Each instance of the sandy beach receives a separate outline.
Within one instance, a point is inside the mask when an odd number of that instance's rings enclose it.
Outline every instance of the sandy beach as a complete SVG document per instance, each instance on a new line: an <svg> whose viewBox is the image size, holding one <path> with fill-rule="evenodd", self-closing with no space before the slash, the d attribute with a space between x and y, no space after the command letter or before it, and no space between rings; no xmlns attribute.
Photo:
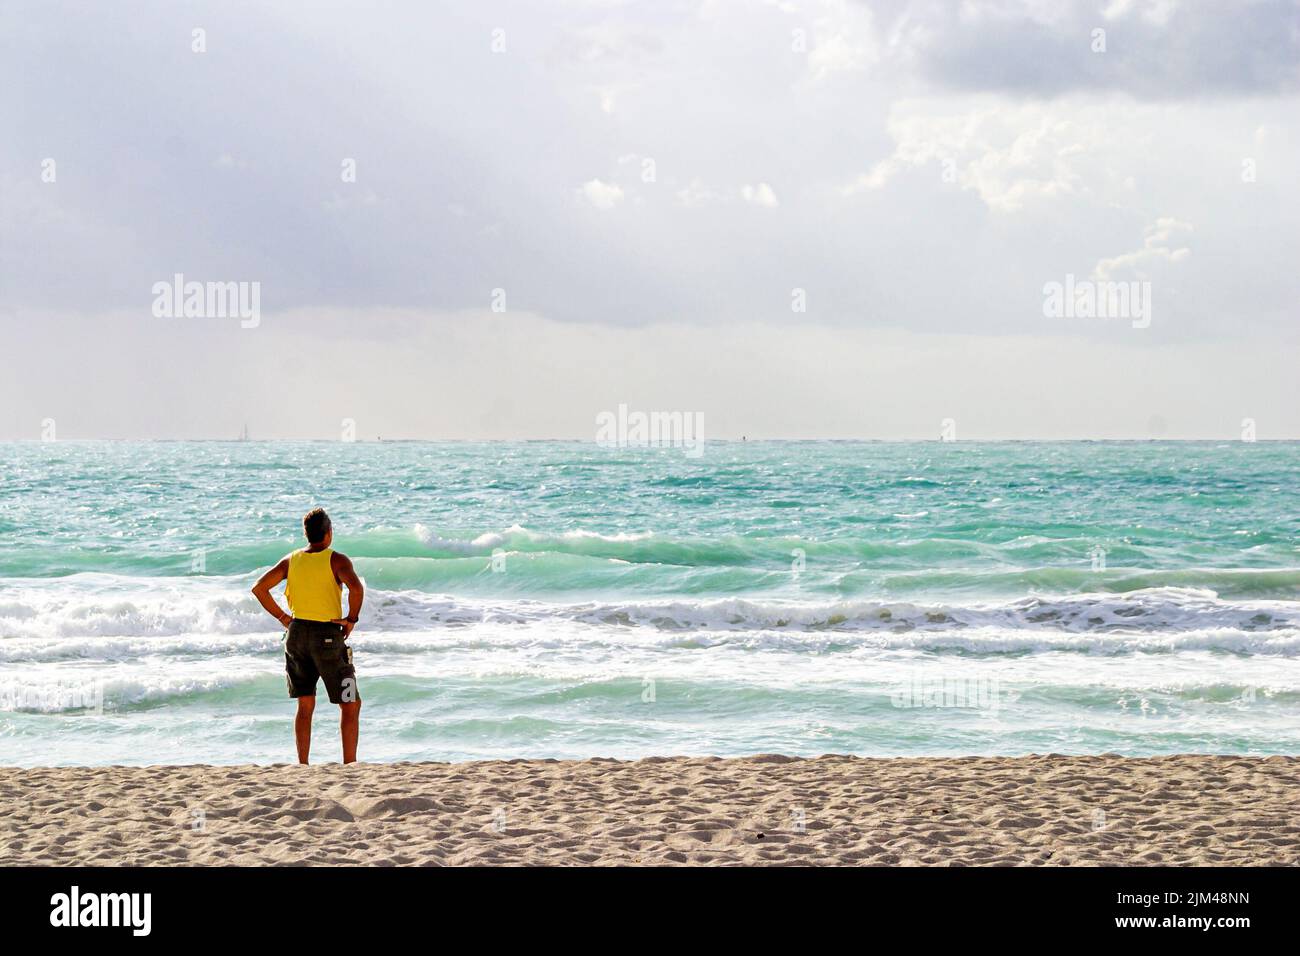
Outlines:
<svg viewBox="0 0 1300 956"><path fill-rule="evenodd" d="M1173 756L1153 758L1033 756L1018 758L796 758L762 755L742 759L652 758L629 762L610 760L292 766L192 766L0 769L0 840L5 864L104 865L527 865L810 864L871 865L1179 865L1300 863L1300 757Z"/></svg>

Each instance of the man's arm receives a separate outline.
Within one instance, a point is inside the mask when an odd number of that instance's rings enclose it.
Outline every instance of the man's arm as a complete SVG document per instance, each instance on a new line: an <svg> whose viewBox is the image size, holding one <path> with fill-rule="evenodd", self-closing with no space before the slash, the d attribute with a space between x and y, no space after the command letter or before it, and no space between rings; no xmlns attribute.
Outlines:
<svg viewBox="0 0 1300 956"><path fill-rule="evenodd" d="M271 589L287 579L289 559L285 558L262 576L252 588L252 592L264 609L286 627L292 622L292 617L282 609L271 594Z"/></svg>
<svg viewBox="0 0 1300 956"><path fill-rule="evenodd" d="M364 587L349 558L335 551L330 559L337 578L348 590L349 611L347 618L337 619L332 622L342 625L345 630L345 638L350 635L353 628L358 620L364 597Z"/></svg>

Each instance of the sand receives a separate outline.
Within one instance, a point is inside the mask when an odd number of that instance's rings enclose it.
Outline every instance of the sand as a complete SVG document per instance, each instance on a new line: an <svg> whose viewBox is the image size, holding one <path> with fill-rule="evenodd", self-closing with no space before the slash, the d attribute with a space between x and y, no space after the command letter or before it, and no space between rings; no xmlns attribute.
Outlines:
<svg viewBox="0 0 1300 956"><path fill-rule="evenodd" d="M652 758L630 762L608 760L291 766L205 766L0 769L0 862L7 864L151 865L177 864L404 865L415 864L672 864L1179 865L1300 863L1300 757L1183 756L1137 759L1109 756L1075 757L866 759L841 756L802 759L766 755L740 759Z"/></svg>

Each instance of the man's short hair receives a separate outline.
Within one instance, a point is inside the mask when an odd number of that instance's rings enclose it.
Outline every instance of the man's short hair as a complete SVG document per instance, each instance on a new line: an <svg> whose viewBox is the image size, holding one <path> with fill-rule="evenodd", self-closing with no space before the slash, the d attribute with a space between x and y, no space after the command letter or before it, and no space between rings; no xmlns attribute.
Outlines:
<svg viewBox="0 0 1300 956"><path fill-rule="evenodd" d="M331 521L324 509L318 507L311 510L303 517L303 527L305 535L310 544L322 542L331 528Z"/></svg>

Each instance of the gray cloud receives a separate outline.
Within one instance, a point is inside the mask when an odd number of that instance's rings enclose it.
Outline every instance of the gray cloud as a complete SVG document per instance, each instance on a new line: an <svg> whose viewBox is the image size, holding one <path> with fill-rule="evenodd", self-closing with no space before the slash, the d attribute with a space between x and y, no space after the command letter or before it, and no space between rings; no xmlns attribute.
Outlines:
<svg viewBox="0 0 1300 956"><path fill-rule="evenodd" d="M1234 0L1212 3L1192 3L1175 0L1100 0L1062 4L1023 0L988 0L963 3L959 10L940 0L869 6L882 12L882 32L891 38L891 62L915 68L923 77L946 88L1047 96L1076 91L1115 91L1144 99L1167 100L1187 98L1286 94L1300 89L1300 7L1292 0ZM1093 30L1104 30L1104 52L1095 52Z"/></svg>

